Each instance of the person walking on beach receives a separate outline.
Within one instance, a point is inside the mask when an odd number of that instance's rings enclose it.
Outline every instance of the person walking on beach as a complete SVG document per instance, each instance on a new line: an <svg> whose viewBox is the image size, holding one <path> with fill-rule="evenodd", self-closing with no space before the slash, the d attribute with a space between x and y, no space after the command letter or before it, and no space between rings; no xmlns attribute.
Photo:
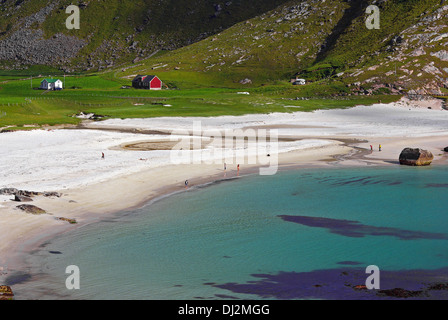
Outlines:
<svg viewBox="0 0 448 320"><path fill-rule="evenodd" d="M370 147L371 151L373 151L373 146L371 144Z"/></svg>
<svg viewBox="0 0 448 320"><path fill-rule="evenodd" d="M188 187L188 182L189 184L188 180L185 180L185 189L189 188Z"/></svg>
<svg viewBox="0 0 448 320"><path fill-rule="evenodd" d="M102 154L102 159L105 159L105 155L103 151Z"/></svg>
<svg viewBox="0 0 448 320"><path fill-rule="evenodd" d="M237 168L237 174L239 177L240 166L238 163Z"/></svg>
<svg viewBox="0 0 448 320"><path fill-rule="evenodd" d="M379 147L379 151L382 151L382 147L380 143Z"/></svg>
<svg viewBox="0 0 448 320"><path fill-rule="evenodd" d="M226 171L226 163L224 163L224 171Z"/></svg>

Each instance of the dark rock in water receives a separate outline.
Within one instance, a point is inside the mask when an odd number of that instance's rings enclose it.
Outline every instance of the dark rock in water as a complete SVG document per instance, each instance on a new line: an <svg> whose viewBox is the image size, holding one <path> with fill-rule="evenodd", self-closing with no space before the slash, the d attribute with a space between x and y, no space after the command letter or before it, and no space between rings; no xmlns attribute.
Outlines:
<svg viewBox="0 0 448 320"><path fill-rule="evenodd" d="M438 283L434 284L428 287L428 290L448 290L448 283Z"/></svg>
<svg viewBox="0 0 448 320"><path fill-rule="evenodd" d="M21 210L26 212L27 213L35 215L45 214L46 212L46 211L40 208L33 205L20 205L16 207Z"/></svg>
<svg viewBox="0 0 448 320"><path fill-rule="evenodd" d="M444 150L446 152L448 152L448 147L445 147Z"/></svg>
<svg viewBox="0 0 448 320"><path fill-rule="evenodd" d="M422 290L418 290L412 291L414 290L408 290L400 288L393 288L395 289L382 290L378 291L378 295L388 296L390 297L403 298L420 297L425 294Z"/></svg>
<svg viewBox="0 0 448 320"><path fill-rule="evenodd" d="M0 285L0 300L12 300L12 299L14 295L12 290L11 287L4 285Z"/></svg>
<svg viewBox="0 0 448 320"><path fill-rule="evenodd" d="M14 201L19 202L31 202L34 201L30 198L25 196L17 195L16 193Z"/></svg>
<svg viewBox="0 0 448 320"><path fill-rule="evenodd" d="M404 165L415 166L426 166L431 164L434 158L433 154L429 151L418 148L405 148L401 153L399 157L399 160L400 164Z"/></svg>

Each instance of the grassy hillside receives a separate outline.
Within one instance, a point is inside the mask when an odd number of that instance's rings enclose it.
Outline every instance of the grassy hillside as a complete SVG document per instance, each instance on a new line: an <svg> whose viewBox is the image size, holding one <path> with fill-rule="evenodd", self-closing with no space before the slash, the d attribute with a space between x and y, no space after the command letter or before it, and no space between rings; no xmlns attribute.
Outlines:
<svg viewBox="0 0 448 320"><path fill-rule="evenodd" d="M366 14L365 10L371 1L345 1L341 0L309 1L291 1L269 12L234 26L220 33L195 44L140 62L136 66L117 73L118 77L130 77L139 73L156 73L172 84L181 87L204 79L204 84L216 86L238 86L240 80L249 78L255 86L278 81L286 82L295 74L317 83L329 84L344 94L346 87L358 87L359 91L396 92L424 87L431 82L440 89L448 76L447 62L434 55L446 46L446 40L424 42L431 34L433 39L441 35L448 34L448 28L445 22L448 16L448 6L441 6L439 0L426 0L412 1L391 0L380 3L381 25L379 30L369 30L365 25ZM417 56L412 52L421 47L425 50L425 55Z"/></svg>
<svg viewBox="0 0 448 320"><path fill-rule="evenodd" d="M448 7L439 0L390 0L384 1L352 0L287 0L260 1L239 0L223 2L207 0L136 0L132 1L112 0L75 1L81 7L81 30L69 30L65 28L65 8L73 1L65 0L48 1L40 0L3 0L1 8L0 33L0 61L2 54L10 59L0 63L6 69L18 70L23 63L44 64L70 71L116 70L116 77L127 79L139 73L157 73L168 83L175 87L196 86L238 87L239 81L249 78L253 85L284 83L295 74L314 82L331 83L331 87L319 91L333 92L336 87L342 95L348 91L367 92L401 92L413 89L440 90L446 83L448 72L446 46ZM379 31L366 29L366 7L374 2L379 6L381 15ZM22 36L29 41L28 46L20 47ZM28 74L46 74L50 72L33 73L31 69Z"/></svg>
<svg viewBox="0 0 448 320"><path fill-rule="evenodd" d="M130 1L116 0L86 0L82 1L62 0L49 1L43 0L3 0L0 9L0 46L13 39L26 39L35 50L41 46L47 47L51 54L42 49L39 54L31 51L25 56L18 49L17 56L4 54L9 60L14 59L13 67L47 61L51 65L61 67L68 71L81 70L97 70L148 56L160 49L174 49L192 43L229 27L238 22L246 20L270 10L287 1L285 0L259 0L255 2L247 0L235 0L222 2L209 0L134 0ZM81 26L79 30L69 30L64 26L68 15L65 10L69 4L80 5ZM60 57L54 58L55 52ZM4 66L8 64L4 61Z"/></svg>

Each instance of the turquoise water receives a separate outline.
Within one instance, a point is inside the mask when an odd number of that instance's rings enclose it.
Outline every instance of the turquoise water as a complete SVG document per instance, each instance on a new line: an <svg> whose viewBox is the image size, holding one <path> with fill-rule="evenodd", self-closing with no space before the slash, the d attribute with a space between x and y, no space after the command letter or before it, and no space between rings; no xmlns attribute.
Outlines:
<svg viewBox="0 0 448 320"><path fill-rule="evenodd" d="M438 279L447 279L445 269L448 265L448 169L444 167L420 168L397 167L375 168L311 169L282 172L274 176L252 176L191 189L156 202L143 208L79 228L52 241L33 256L33 264L39 274L33 281L22 284L28 290L21 297L91 299L202 299L237 298L248 299L353 298L354 289L346 290L349 285L365 284L365 269L369 264L378 266L386 280L381 283L387 286L388 279L413 288L425 279L419 279L421 272L430 271ZM76 264L80 269L81 290L70 291L65 288L65 267ZM352 278L341 282L341 275L348 275Z"/></svg>

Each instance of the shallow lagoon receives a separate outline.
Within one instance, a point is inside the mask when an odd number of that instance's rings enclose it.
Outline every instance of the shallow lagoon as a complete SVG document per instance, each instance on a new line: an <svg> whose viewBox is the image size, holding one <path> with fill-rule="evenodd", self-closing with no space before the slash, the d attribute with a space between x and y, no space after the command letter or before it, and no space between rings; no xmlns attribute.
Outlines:
<svg viewBox="0 0 448 320"><path fill-rule="evenodd" d="M196 187L152 203L138 210L121 214L90 225L83 226L48 243L30 259L33 280L20 284L21 291L16 298L113 299L364 299L390 298L376 291L356 290L354 286L366 284L366 266L377 265L381 272L381 289L403 288L415 292L415 298L448 298L447 290L433 290L433 284L448 283L448 182L448 167L413 168L405 167L365 167L363 168L307 169L281 172L274 176L253 176ZM81 290L70 291L65 288L65 267L77 264L81 273Z"/></svg>

